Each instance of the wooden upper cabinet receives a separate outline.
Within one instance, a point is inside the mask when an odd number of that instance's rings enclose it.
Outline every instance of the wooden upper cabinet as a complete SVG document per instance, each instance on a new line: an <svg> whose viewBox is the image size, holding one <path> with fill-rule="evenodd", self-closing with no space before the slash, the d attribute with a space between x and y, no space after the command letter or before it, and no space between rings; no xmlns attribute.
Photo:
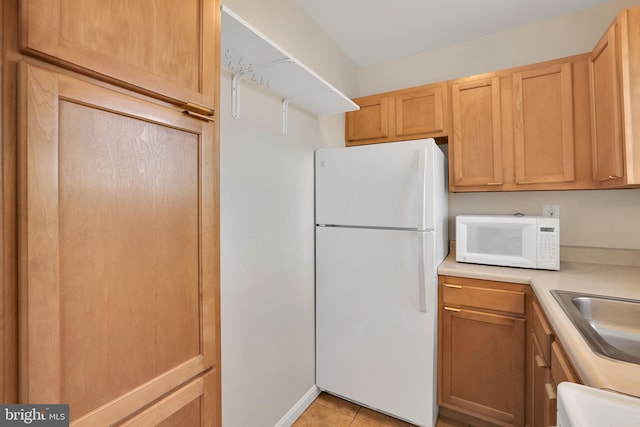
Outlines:
<svg viewBox="0 0 640 427"><path fill-rule="evenodd" d="M124 0L25 0L20 2L21 24L20 44L23 51L108 81L178 104L190 103L201 104L205 108L193 107L196 112L211 114L218 85L215 64L219 62L219 44L215 34L219 31L219 0L159 0L151 2Z"/></svg>
<svg viewBox="0 0 640 427"><path fill-rule="evenodd" d="M571 62L524 71L513 74L514 120L515 181L517 185L564 182L574 181L574 141L573 88Z"/></svg>
<svg viewBox="0 0 640 427"><path fill-rule="evenodd" d="M634 89L640 85L640 8L633 8L621 12L595 47L590 56L590 70L593 157L594 171L594 178L599 187L640 187L640 121L640 94Z"/></svg>
<svg viewBox="0 0 640 427"><path fill-rule="evenodd" d="M451 99L452 130L449 140L450 192L589 189L596 187L592 171L591 126L589 103L588 53L552 61L520 67L480 76L450 81Z"/></svg>
<svg viewBox="0 0 640 427"><path fill-rule="evenodd" d="M501 128L500 81L496 76L469 82L453 84L451 89L452 117L452 133L449 138L450 154L450 188L458 188L470 186L499 186L503 184L503 162Z"/></svg>
<svg viewBox="0 0 640 427"><path fill-rule="evenodd" d="M446 88L441 85L433 85L421 90L406 92L396 95L395 99L396 117L396 135L401 136L428 135L440 133L444 131L444 122L443 99Z"/></svg>
<svg viewBox="0 0 640 427"><path fill-rule="evenodd" d="M19 207L20 367L20 402L70 403L72 426L112 425L208 370L214 371L213 388L219 384L219 333L217 292L219 280L218 241L218 152L214 123L189 117L175 110L65 75L21 63L20 71ZM190 397L206 395L202 383ZM219 414L210 417L206 425L216 424ZM207 403L216 406L216 390Z"/></svg>
<svg viewBox="0 0 640 427"><path fill-rule="evenodd" d="M348 141L355 142L387 138L389 135L389 99L385 96L371 96L354 100L361 108L356 111L346 113L346 129Z"/></svg>
<svg viewBox="0 0 640 427"><path fill-rule="evenodd" d="M357 145L447 136L447 99L446 84L444 82L358 98L353 100L360 106L360 110L346 113L346 145Z"/></svg>
<svg viewBox="0 0 640 427"><path fill-rule="evenodd" d="M603 36L594 49L590 58L591 100L592 116L592 136L594 143L594 179L599 182L613 180L621 180L624 174L623 159L623 140L620 116L620 97L616 45L616 31L617 25L615 22Z"/></svg>

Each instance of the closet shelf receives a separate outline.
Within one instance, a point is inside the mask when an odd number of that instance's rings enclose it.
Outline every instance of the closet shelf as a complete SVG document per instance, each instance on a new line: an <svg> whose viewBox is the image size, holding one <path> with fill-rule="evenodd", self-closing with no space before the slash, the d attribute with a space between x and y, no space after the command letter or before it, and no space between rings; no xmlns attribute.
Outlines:
<svg viewBox="0 0 640 427"><path fill-rule="evenodd" d="M277 45L229 9L222 5L221 65L235 75L232 82L232 116L238 117L240 110L240 85L245 81L250 81L279 95L283 101L283 130L286 134L287 108L288 104L294 104L307 111L319 116L358 110L358 105L295 58Z"/></svg>

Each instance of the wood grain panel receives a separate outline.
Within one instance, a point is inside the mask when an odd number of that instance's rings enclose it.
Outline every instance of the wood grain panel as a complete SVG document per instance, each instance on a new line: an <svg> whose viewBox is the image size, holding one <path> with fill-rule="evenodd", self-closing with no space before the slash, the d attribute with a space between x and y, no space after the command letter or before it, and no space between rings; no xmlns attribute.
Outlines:
<svg viewBox="0 0 640 427"><path fill-rule="evenodd" d="M162 98L169 98L178 104L190 101L213 107L217 89L215 66L219 53L219 43L216 39L216 31L219 26L219 2L215 0L183 0L178 8L173 0L155 0L151 1L135 0L26 0L21 3L21 48L30 53L116 83L128 84L130 88L151 93Z"/></svg>
<svg viewBox="0 0 640 427"><path fill-rule="evenodd" d="M570 182L574 180L573 89L571 62L513 74L514 118L514 132L516 184L521 185L560 182Z"/></svg>
<svg viewBox="0 0 640 427"><path fill-rule="evenodd" d="M464 285L452 285L445 282L443 285L443 302L446 304L466 306L521 314L525 314L525 293L522 291L517 291L487 288Z"/></svg>
<svg viewBox="0 0 640 427"><path fill-rule="evenodd" d="M552 343L551 366L551 375L556 386L562 382L569 381L567 382L579 383L581 382L579 377L561 345L556 341Z"/></svg>
<svg viewBox="0 0 640 427"><path fill-rule="evenodd" d="M523 425L525 412L524 401L524 371L525 323L524 319L469 310L449 311L445 309L442 316L443 322L442 331L442 392L440 405L463 409L489 420L496 420L507 425Z"/></svg>
<svg viewBox="0 0 640 427"><path fill-rule="evenodd" d="M531 342L532 358L530 362L533 366L533 370L532 383L529 390L532 394L530 401L532 405L530 409L532 420L531 427L547 427L555 425L555 402L549 399L547 392L547 385L552 381L549 363L545 358L541 350L535 337Z"/></svg>
<svg viewBox="0 0 640 427"><path fill-rule="evenodd" d="M532 330L537 342L541 349L540 350L544 359L548 363L550 360L551 345L555 337L555 335L538 302L534 301L532 304L532 311L531 316Z"/></svg>
<svg viewBox="0 0 640 427"><path fill-rule="evenodd" d="M616 48L616 24L614 23L603 36L594 49L590 57L590 70L592 127L593 149L594 178L598 183L624 177L623 156L623 138L621 124L620 85L618 77L618 70Z"/></svg>
<svg viewBox="0 0 640 427"><path fill-rule="evenodd" d="M16 87L16 66L9 58L13 52L17 36L17 4L13 1L3 1L0 5L0 19L2 23L0 34L0 55L2 62L0 68L0 98L2 103L0 107L0 133L2 140L2 147L0 153L0 198L1 202L0 215L0 385L0 403L17 403L18 363L17 355L18 339L17 251L17 208L17 177L16 164L17 146L15 142L17 132L16 109L17 92Z"/></svg>
<svg viewBox="0 0 640 427"><path fill-rule="evenodd" d="M59 200L60 278L64 300L62 307L62 375L65 379L62 397L79 413L86 413L186 360L197 356L199 348L198 295L198 136L144 121L62 100L59 105Z"/></svg>
<svg viewBox="0 0 640 427"><path fill-rule="evenodd" d="M73 426L89 426L113 423L218 363L217 288L219 283L217 198L218 194L217 147L212 124L187 117L179 112L29 65L21 64L20 158L21 182L19 212L21 220L20 240L21 340L21 401L30 402L70 403Z"/></svg>
<svg viewBox="0 0 640 427"><path fill-rule="evenodd" d="M494 77L461 84L453 84L452 89L452 112L453 116L452 139L452 151L449 156L453 164L451 171L451 187L458 187L484 185L498 186L503 184L502 146L500 108L500 83L498 77Z"/></svg>
<svg viewBox="0 0 640 427"><path fill-rule="evenodd" d="M215 419L209 411L217 399L215 381L216 376L215 372L209 372L176 390L123 423L118 425L122 427L191 427L195 426L210 427L214 426Z"/></svg>
<svg viewBox="0 0 640 427"><path fill-rule="evenodd" d="M390 127L388 121L389 114L388 97L367 97L354 100L360 107L360 110L346 113L346 128L348 141L357 141L388 137Z"/></svg>
<svg viewBox="0 0 640 427"><path fill-rule="evenodd" d="M400 136L419 135L422 137L426 137L432 134L438 134L444 131L444 109L443 97L446 90L446 86L444 83L440 85L432 85L427 88L417 91L405 91L397 95L395 103L396 111L396 135Z"/></svg>

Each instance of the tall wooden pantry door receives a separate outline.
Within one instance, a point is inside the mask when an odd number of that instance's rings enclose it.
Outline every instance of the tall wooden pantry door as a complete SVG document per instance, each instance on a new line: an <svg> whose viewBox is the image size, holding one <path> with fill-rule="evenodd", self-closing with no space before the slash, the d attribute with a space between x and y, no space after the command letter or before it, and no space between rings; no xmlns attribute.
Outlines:
<svg viewBox="0 0 640 427"><path fill-rule="evenodd" d="M219 415L218 314L216 278L218 273L217 138L213 138L214 125L152 102L64 74L21 63L19 87L19 180L20 402L69 403L72 426L132 425L215 426Z"/></svg>

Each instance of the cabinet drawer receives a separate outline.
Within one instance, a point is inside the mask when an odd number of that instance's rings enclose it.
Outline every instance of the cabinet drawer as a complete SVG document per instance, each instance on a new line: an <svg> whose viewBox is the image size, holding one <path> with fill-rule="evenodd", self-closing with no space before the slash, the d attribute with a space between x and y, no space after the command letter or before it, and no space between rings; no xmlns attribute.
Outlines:
<svg viewBox="0 0 640 427"><path fill-rule="evenodd" d="M518 291L488 288L456 284L445 282L443 285L443 300L444 304L468 306L473 307L520 314L524 314L525 310L525 293L522 291Z"/></svg>
<svg viewBox="0 0 640 427"><path fill-rule="evenodd" d="M532 329L535 337L540 347L542 355L547 363L550 359L551 349L551 345L555 337L553 331L542 310L538 303L535 300L532 304L533 309L532 312Z"/></svg>
<svg viewBox="0 0 640 427"><path fill-rule="evenodd" d="M579 378L574 369L565 352L558 342L553 342L551 346L551 374L556 385L566 381L576 383L580 383Z"/></svg>

